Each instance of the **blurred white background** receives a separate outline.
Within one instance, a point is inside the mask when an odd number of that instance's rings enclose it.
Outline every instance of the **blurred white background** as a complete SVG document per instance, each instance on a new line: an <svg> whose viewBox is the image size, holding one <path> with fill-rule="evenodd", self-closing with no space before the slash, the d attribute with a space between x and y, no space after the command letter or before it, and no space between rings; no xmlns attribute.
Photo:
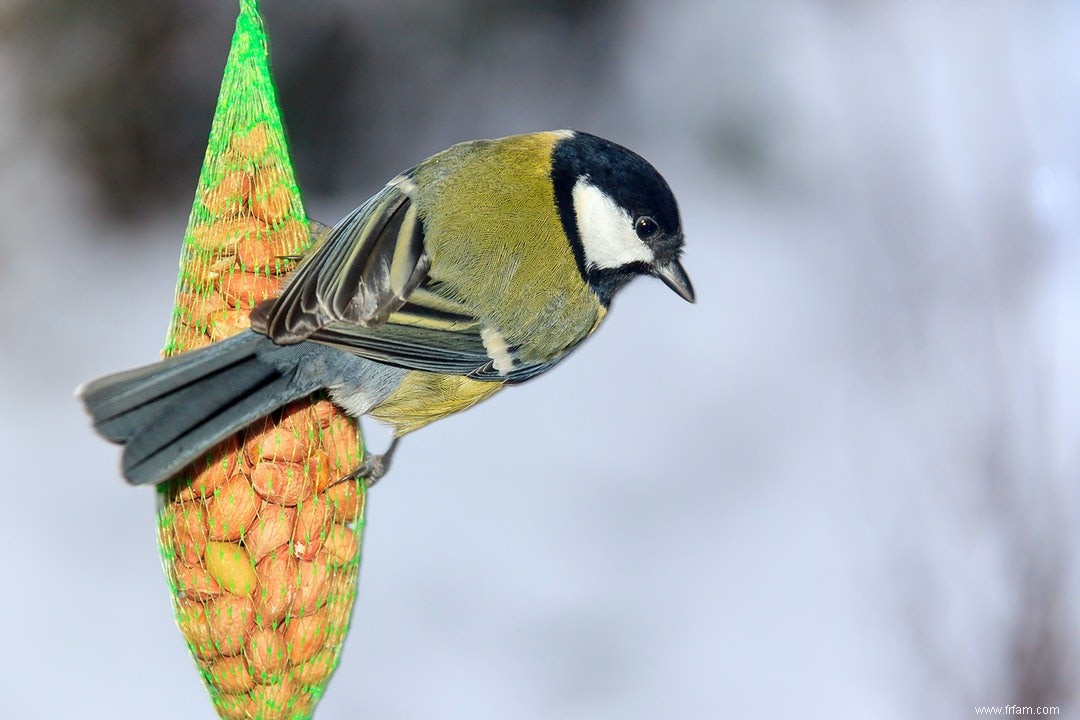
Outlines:
<svg viewBox="0 0 1080 720"><path fill-rule="evenodd" d="M398 171L456 140L562 127L586 129L637 149L663 172L681 201L698 304L689 307L658 283L641 281L623 293L603 331L559 370L408 439L370 501L360 594L346 651L318 718L955 718L975 716L975 705L1056 706L1077 718L1080 638L1080 3L1062 1L636 0L286 3L264 2L301 187L311 216L332 223ZM236 9L210 0L172 4L9 0L0 6L0 388L0 449L8 460L0 524L8 539L0 607L0 718L213 718L211 707L174 624L155 545L153 492L120 481L117 450L94 437L71 392L85 379L156 359L168 322L180 246Z"/></svg>

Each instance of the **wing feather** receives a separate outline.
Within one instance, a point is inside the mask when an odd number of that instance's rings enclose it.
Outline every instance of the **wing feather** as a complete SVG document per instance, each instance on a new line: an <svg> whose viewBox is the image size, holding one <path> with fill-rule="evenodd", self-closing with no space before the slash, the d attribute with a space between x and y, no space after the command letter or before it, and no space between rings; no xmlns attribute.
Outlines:
<svg viewBox="0 0 1080 720"><path fill-rule="evenodd" d="M422 218L405 190L409 182L392 182L336 225L304 258L280 295L257 306L251 314L252 328L282 345L311 340L377 361L408 369L467 376L482 381L521 382L551 367L559 358L543 362L520 362L511 348L500 347L498 370L484 339L486 326L471 308L437 292L428 274L430 262L425 250Z"/></svg>
<svg viewBox="0 0 1080 720"><path fill-rule="evenodd" d="M370 325L384 322L426 277L429 263L423 244L423 227L415 207L397 185L390 184L348 215L303 260L280 295L257 306L251 314L252 327L280 344L291 344L306 340L315 330L336 322Z"/></svg>

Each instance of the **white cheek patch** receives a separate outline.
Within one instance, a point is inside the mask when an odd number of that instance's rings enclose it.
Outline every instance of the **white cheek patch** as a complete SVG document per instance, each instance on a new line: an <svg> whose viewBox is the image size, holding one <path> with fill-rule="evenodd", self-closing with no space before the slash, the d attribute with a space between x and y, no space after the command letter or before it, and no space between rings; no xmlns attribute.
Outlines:
<svg viewBox="0 0 1080 720"><path fill-rule="evenodd" d="M654 252L638 238L634 228L634 219L607 195L583 178L577 181L572 191L578 229L582 244L587 268L611 269L621 267L633 262L654 262Z"/></svg>

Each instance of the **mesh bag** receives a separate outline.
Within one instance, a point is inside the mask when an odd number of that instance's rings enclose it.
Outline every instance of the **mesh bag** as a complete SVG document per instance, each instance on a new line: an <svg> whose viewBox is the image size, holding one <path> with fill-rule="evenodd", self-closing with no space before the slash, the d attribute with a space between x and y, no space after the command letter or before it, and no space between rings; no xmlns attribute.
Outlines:
<svg viewBox="0 0 1080 720"><path fill-rule="evenodd" d="M315 396L287 407L214 448L160 490L158 516L160 550L178 622L220 717L268 720L309 718L337 664L356 594L366 494L362 481L336 483L361 461L363 450L357 425L322 397ZM311 244L311 232L292 169L268 63L266 35L256 0L242 0L193 207L183 242L175 306L163 354L167 356L208 344L246 329L250 310L256 303L276 294L298 255Z"/></svg>

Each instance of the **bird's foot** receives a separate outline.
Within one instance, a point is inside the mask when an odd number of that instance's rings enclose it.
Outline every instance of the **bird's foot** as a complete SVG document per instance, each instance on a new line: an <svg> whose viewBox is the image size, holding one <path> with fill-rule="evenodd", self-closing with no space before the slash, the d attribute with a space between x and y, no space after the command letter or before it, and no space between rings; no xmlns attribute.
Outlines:
<svg viewBox="0 0 1080 720"><path fill-rule="evenodd" d="M334 485L359 479L363 480L366 488L371 488L389 471L391 460L400 438L394 438L389 447L384 453L376 455L367 455L362 463L351 472L334 483Z"/></svg>

